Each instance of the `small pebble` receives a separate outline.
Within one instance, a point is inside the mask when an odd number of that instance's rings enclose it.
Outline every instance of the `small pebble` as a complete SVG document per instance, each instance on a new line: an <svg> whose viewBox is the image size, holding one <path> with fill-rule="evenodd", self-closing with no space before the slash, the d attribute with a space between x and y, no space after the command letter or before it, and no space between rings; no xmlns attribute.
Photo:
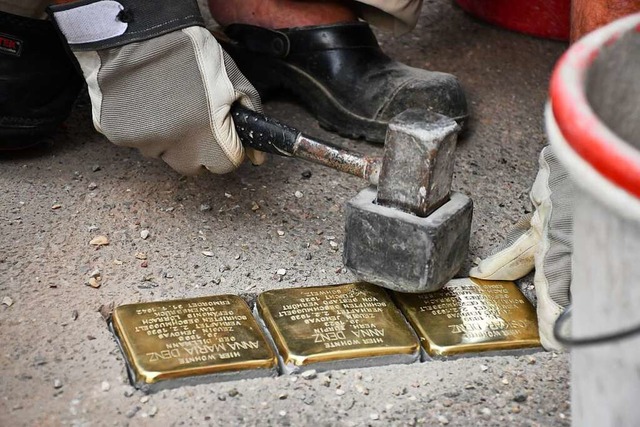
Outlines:
<svg viewBox="0 0 640 427"><path fill-rule="evenodd" d="M481 409L481 413L486 416L490 416L492 412L491 411L490 409L485 407Z"/></svg>
<svg viewBox="0 0 640 427"><path fill-rule="evenodd" d="M135 391L131 388L126 388L123 393L124 396L128 398L132 396L133 396L134 392Z"/></svg>
<svg viewBox="0 0 640 427"><path fill-rule="evenodd" d="M297 198L301 198L303 197L303 193L299 191L296 191L294 194L295 197Z"/></svg>
<svg viewBox="0 0 640 427"><path fill-rule="evenodd" d="M138 406L134 406L126 412L125 416L128 418L133 418L140 409L140 407Z"/></svg>
<svg viewBox="0 0 640 427"><path fill-rule="evenodd" d="M279 410L279 415L283 417L286 416L287 412L285 410L281 410L280 412Z"/></svg>
<svg viewBox="0 0 640 427"><path fill-rule="evenodd" d="M379 420L379 418L380 418L378 413L371 413L369 416L370 419L373 420Z"/></svg>
<svg viewBox="0 0 640 427"><path fill-rule="evenodd" d="M518 394L517 394L513 397L513 401L520 403L525 402L527 399L527 395L520 393Z"/></svg>
<svg viewBox="0 0 640 427"><path fill-rule="evenodd" d="M330 243L330 247L334 250L337 250L339 246L335 241L332 240L328 243Z"/></svg>
<svg viewBox="0 0 640 427"><path fill-rule="evenodd" d="M402 387L394 390L391 392L396 396L398 396L407 394L407 390L406 387Z"/></svg>
<svg viewBox="0 0 640 427"><path fill-rule="evenodd" d="M106 236L102 235L93 238L89 243L90 245L97 246L104 246L109 244L109 240Z"/></svg>
<svg viewBox="0 0 640 427"><path fill-rule="evenodd" d="M211 251L202 251L202 254L207 257L213 257L216 255Z"/></svg>
<svg viewBox="0 0 640 427"><path fill-rule="evenodd" d="M225 197L230 199L230 198L234 197L229 193L226 193L225 191L224 195Z"/></svg>
<svg viewBox="0 0 640 427"><path fill-rule="evenodd" d="M437 419L441 424L445 425L449 424L449 420L445 416L440 415Z"/></svg>
<svg viewBox="0 0 640 427"><path fill-rule="evenodd" d="M101 166L99 165L95 165L93 166L92 167L92 172L96 172L101 170Z"/></svg>
<svg viewBox="0 0 640 427"><path fill-rule="evenodd" d="M144 240L146 240L150 235L150 234L149 230L145 229L140 231L140 237Z"/></svg>
<svg viewBox="0 0 640 427"><path fill-rule="evenodd" d="M11 307L13 304L14 303L11 297L7 296L4 296L2 300L2 304L8 306L6 307Z"/></svg>
<svg viewBox="0 0 640 427"><path fill-rule="evenodd" d="M278 269L276 273L277 275L281 276L285 276L287 272L287 270L285 269Z"/></svg>
<svg viewBox="0 0 640 427"><path fill-rule="evenodd" d="M337 389L335 393L337 394L335 395L342 396L346 394L346 392L342 389Z"/></svg>
<svg viewBox="0 0 640 427"><path fill-rule="evenodd" d="M153 406L149 409L148 414L150 417L154 417L158 412L158 408L157 406Z"/></svg>
<svg viewBox="0 0 640 427"><path fill-rule="evenodd" d="M199 209L204 212L205 211L210 211L212 209L210 205L206 204L201 204Z"/></svg>
<svg viewBox="0 0 640 427"><path fill-rule="evenodd" d="M480 368L482 372L484 372L488 370L489 369L488 366L487 366L483 364L479 366L481 367Z"/></svg>
<svg viewBox="0 0 640 427"><path fill-rule="evenodd" d="M240 394L238 390L235 388L233 388L228 391L228 395L231 397L235 397Z"/></svg>
<svg viewBox="0 0 640 427"><path fill-rule="evenodd" d="M59 204L55 204L51 206L51 209L54 210L60 209L63 206Z"/></svg>
<svg viewBox="0 0 640 427"><path fill-rule="evenodd" d="M86 285L91 287L95 289L100 288L101 284L101 280L99 275L98 277L90 277Z"/></svg>
<svg viewBox="0 0 640 427"><path fill-rule="evenodd" d="M147 395L140 397L140 402L143 403L147 403L150 399L151 398Z"/></svg>
<svg viewBox="0 0 640 427"><path fill-rule="evenodd" d="M78 311L77 310L73 310L71 316L74 321L78 319L79 315Z"/></svg>
<svg viewBox="0 0 640 427"><path fill-rule="evenodd" d="M110 386L109 382L105 381L104 380L101 384L101 388L103 392L106 392L110 390Z"/></svg>
<svg viewBox="0 0 640 427"><path fill-rule="evenodd" d="M63 384L62 383L59 379L54 379L53 386L55 389L59 389L62 388Z"/></svg>
<svg viewBox="0 0 640 427"><path fill-rule="evenodd" d="M314 369L310 370L307 370L301 373L301 377L306 380L309 380L314 379L317 377L317 373L316 370L312 370Z"/></svg>
<svg viewBox="0 0 640 427"><path fill-rule="evenodd" d="M312 177L312 172L310 170L306 170L301 173L303 179L308 179Z"/></svg>
<svg viewBox="0 0 640 427"><path fill-rule="evenodd" d="M280 393L282 394L279 394L278 399L281 400L286 400L288 398L288 394L284 393Z"/></svg>
<svg viewBox="0 0 640 427"><path fill-rule="evenodd" d="M360 394L367 395L369 394L369 390L365 387L359 384L358 383L355 387L356 389Z"/></svg>
<svg viewBox="0 0 640 427"><path fill-rule="evenodd" d="M141 260L145 260L147 259L147 255L145 253L141 252L137 252L135 255L135 258Z"/></svg>
<svg viewBox="0 0 640 427"><path fill-rule="evenodd" d="M284 236L285 234L285 232L281 230L277 230L277 234L280 236Z"/></svg>
<svg viewBox="0 0 640 427"><path fill-rule="evenodd" d="M98 185L94 182L92 182L88 184L88 188L89 190L93 190L97 189Z"/></svg>
<svg viewBox="0 0 640 427"><path fill-rule="evenodd" d="M506 378L504 378L501 380L502 384L507 385L509 384L509 380Z"/></svg>
<svg viewBox="0 0 640 427"><path fill-rule="evenodd" d="M251 210L255 212L256 211L260 209L260 205L254 201L252 203Z"/></svg>

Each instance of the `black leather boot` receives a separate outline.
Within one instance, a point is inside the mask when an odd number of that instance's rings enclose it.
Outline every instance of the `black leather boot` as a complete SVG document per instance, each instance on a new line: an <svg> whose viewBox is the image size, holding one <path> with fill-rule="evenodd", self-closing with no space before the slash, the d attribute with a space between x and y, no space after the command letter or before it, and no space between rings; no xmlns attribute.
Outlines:
<svg viewBox="0 0 640 427"><path fill-rule="evenodd" d="M289 91L315 115L322 126L345 136L380 143L384 142L387 125L391 118L409 108L422 108L446 115L462 124L467 116L467 102L462 88L454 75L409 67L390 58L382 52L373 33L367 23L356 22L329 25L273 30L242 24L231 24L223 30L230 40L220 41L245 75L265 98L270 91L283 88Z"/></svg>
<svg viewBox="0 0 640 427"><path fill-rule="evenodd" d="M0 150L11 150L27 148L40 142L43 137L51 135L69 114L73 104L85 82L67 54L63 45L51 22L27 18L0 12Z"/></svg>

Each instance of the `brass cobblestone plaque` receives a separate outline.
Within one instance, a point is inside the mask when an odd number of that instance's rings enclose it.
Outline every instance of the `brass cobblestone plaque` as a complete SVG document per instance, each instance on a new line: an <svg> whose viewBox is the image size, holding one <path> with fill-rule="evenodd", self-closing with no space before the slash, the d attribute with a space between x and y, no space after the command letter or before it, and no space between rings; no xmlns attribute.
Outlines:
<svg viewBox="0 0 640 427"><path fill-rule="evenodd" d="M429 356L449 356L476 352L510 350L540 346L537 323L536 311L513 282L497 281L485 281L477 279L467 278L451 280L442 290L430 293L418 294L394 293L394 298L419 336L423 348Z"/></svg>
<svg viewBox="0 0 640 427"><path fill-rule="evenodd" d="M282 367L285 372L292 372L302 367L321 369L338 367L367 366L388 363L410 363L418 359L419 344L416 336L385 290L367 283L354 283L341 285L299 288L268 291L259 295L256 306L259 315L263 320L280 353Z"/></svg>
<svg viewBox="0 0 640 427"><path fill-rule="evenodd" d="M130 376L135 386L153 389L154 385L165 380L172 380L178 385L219 379L227 375L234 379L277 374L277 358L243 298L233 295L216 296L188 299L132 304L117 307L113 312L111 326L126 357Z"/></svg>

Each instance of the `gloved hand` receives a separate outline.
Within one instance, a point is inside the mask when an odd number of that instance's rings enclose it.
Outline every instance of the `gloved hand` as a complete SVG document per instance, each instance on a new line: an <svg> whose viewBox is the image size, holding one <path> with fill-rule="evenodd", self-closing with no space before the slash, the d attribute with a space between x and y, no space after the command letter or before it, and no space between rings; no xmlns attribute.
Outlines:
<svg viewBox="0 0 640 427"><path fill-rule="evenodd" d="M548 350L561 350L561 345L553 338L553 327L556 320L570 301L571 265L573 218L573 203L574 185L563 166L559 163L550 146L545 146L541 152L539 162L539 170L531 191L530 197L535 209L534 213L520 222L508 235L506 241L498 252L482 261L470 271L469 276L490 280L516 280L526 275L535 267L534 285L537 297L537 310L541 344Z"/></svg>
<svg viewBox="0 0 640 427"><path fill-rule="evenodd" d="M194 174L205 168L214 173L227 173L238 167L244 159L245 151L237 135L229 111L232 104L237 100L250 109L261 111L259 95L204 26L204 22L195 0L87 0L51 7L49 12L79 62L88 85L94 126L114 144L137 148L146 156L161 158L181 174ZM254 164L263 163L264 153L246 151Z"/></svg>

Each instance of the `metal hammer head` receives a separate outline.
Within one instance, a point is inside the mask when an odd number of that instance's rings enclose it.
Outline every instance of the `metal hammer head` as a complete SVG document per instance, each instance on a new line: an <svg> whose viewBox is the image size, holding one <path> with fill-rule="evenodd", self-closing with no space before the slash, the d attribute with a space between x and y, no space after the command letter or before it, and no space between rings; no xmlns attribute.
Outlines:
<svg viewBox="0 0 640 427"><path fill-rule="evenodd" d="M472 201L464 195L450 192L458 127L455 121L444 116L419 110L409 110L396 117L389 125L377 193L371 186L347 203L345 228L346 234L343 255L344 264L361 280L404 292L427 292L439 289L459 271L467 255L472 213Z"/></svg>
<svg viewBox="0 0 640 427"><path fill-rule="evenodd" d="M459 127L452 118L423 110L412 109L399 114L390 122L386 136L383 160L378 184L377 203L381 205L412 213L424 218L448 200L453 175L454 155Z"/></svg>

